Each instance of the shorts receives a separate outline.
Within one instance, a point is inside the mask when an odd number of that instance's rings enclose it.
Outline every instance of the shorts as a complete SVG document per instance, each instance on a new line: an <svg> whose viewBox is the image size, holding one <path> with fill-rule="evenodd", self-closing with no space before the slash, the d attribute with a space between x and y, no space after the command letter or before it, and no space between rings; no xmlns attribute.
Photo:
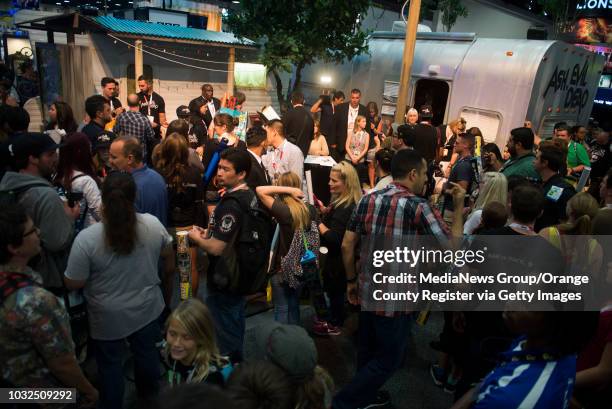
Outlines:
<svg viewBox="0 0 612 409"><path fill-rule="evenodd" d="M375 158L376 150L376 148L372 148L367 151L366 158L366 162L373 162Z"/></svg>

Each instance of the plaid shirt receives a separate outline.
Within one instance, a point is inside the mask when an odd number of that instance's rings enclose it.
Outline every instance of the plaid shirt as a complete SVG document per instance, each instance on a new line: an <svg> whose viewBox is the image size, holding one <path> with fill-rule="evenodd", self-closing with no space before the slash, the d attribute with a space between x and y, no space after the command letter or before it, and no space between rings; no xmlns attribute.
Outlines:
<svg viewBox="0 0 612 409"><path fill-rule="evenodd" d="M113 130L116 134L120 134L122 132L127 135L137 137L140 141L143 148L143 157L147 157L146 154L147 144L154 139L155 135L148 118L140 112L128 111L122 113L117 117L115 126L114 126Z"/></svg>
<svg viewBox="0 0 612 409"><path fill-rule="evenodd" d="M375 311L378 315L393 316L397 313L412 312L409 301L374 301L370 296L374 288L387 292L406 291L406 285L385 283L376 285L373 281L373 272L379 272L386 276L398 275L406 270L406 265L397 262L387 263L381 268L375 268L368 262L375 250L390 250L400 246L416 250L416 239L420 236L435 242L446 249L449 245L450 231L437 210L431 208L425 199L418 197L406 188L396 183L391 183L387 187L363 196L354 211L348 223L347 230L357 233L360 237L359 296L362 310Z"/></svg>

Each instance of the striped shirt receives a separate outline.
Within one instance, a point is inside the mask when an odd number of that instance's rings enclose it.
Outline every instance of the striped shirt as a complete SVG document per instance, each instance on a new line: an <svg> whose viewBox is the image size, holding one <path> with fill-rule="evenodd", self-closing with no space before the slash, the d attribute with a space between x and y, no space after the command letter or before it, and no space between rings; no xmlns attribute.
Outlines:
<svg viewBox="0 0 612 409"><path fill-rule="evenodd" d="M410 302L402 301L376 301L371 298L374 287L385 292L405 291L407 285L387 283L375 285L373 279L374 273L381 273L385 276L399 275L407 270L405 264L395 262L387 263L380 268L374 268L371 262L367 262L377 250L391 250L402 247L417 248L417 242L422 237L445 248L449 246L450 231L438 211L430 207L425 199L415 195L405 187L394 182L379 191L374 191L362 197L349 220L347 230L357 233L360 237L359 270L359 295L361 308L366 311L375 311L378 315L393 316L397 313L407 313L413 310Z"/></svg>
<svg viewBox="0 0 612 409"><path fill-rule="evenodd" d="M556 357L543 351L532 351L524 350L525 337L521 337L515 341L510 350L502 354L502 363L487 375L476 394L476 401L472 408L477 409L491 408L502 409L557 409L568 408L574 385L576 369L576 355L570 355Z"/></svg>

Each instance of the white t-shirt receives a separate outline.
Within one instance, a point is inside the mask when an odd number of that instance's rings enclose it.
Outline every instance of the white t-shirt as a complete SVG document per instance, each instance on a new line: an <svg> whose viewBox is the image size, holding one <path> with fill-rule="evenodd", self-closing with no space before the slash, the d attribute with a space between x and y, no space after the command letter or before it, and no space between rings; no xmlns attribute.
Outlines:
<svg viewBox="0 0 612 409"><path fill-rule="evenodd" d="M74 171L72 177L71 190L74 192L83 192L83 200L81 204L81 211L87 209L87 213L85 217L84 227L87 227L97 222L101 219L101 193L94 179L80 171Z"/></svg>
<svg viewBox="0 0 612 409"><path fill-rule="evenodd" d="M349 105L348 110L348 115L347 130L348 134L352 133L353 131L355 121L358 115L359 107L358 105L357 108L354 108Z"/></svg>
<svg viewBox="0 0 612 409"><path fill-rule="evenodd" d="M463 233L467 235L469 235L473 234L474 230L480 225L482 217L482 209L478 209L480 210L476 210L469 216L464 225Z"/></svg>
<svg viewBox="0 0 612 409"><path fill-rule="evenodd" d="M133 251L128 255L119 255L106 246L103 223L97 223L81 231L77 236L72 246L65 274L67 278L80 281L85 280L84 294L87 304L90 332L93 339L100 340L118 340L126 337L158 318L164 307L164 302L159 284L158 263L162 249L172 243L172 238L158 219L150 214L137 214L137 239Z"/></svg>

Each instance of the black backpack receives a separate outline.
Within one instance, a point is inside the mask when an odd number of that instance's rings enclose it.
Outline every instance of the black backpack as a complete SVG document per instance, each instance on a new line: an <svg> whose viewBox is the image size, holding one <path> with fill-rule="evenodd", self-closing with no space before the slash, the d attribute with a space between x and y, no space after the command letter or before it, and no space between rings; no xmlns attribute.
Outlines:
<svg viewBox="0 0 612 409"><path fill-rule="evenodd" d="M260 206L256 196L252 195L227 195L221 200L234 200L238 202L242 211L241 225L231 248L227 255L220 256L212 265L214 273L212 278L214 286L221 290L237 295L249 295L265 291L267 284L271 244L274 230L270 215Z"/></svg>

